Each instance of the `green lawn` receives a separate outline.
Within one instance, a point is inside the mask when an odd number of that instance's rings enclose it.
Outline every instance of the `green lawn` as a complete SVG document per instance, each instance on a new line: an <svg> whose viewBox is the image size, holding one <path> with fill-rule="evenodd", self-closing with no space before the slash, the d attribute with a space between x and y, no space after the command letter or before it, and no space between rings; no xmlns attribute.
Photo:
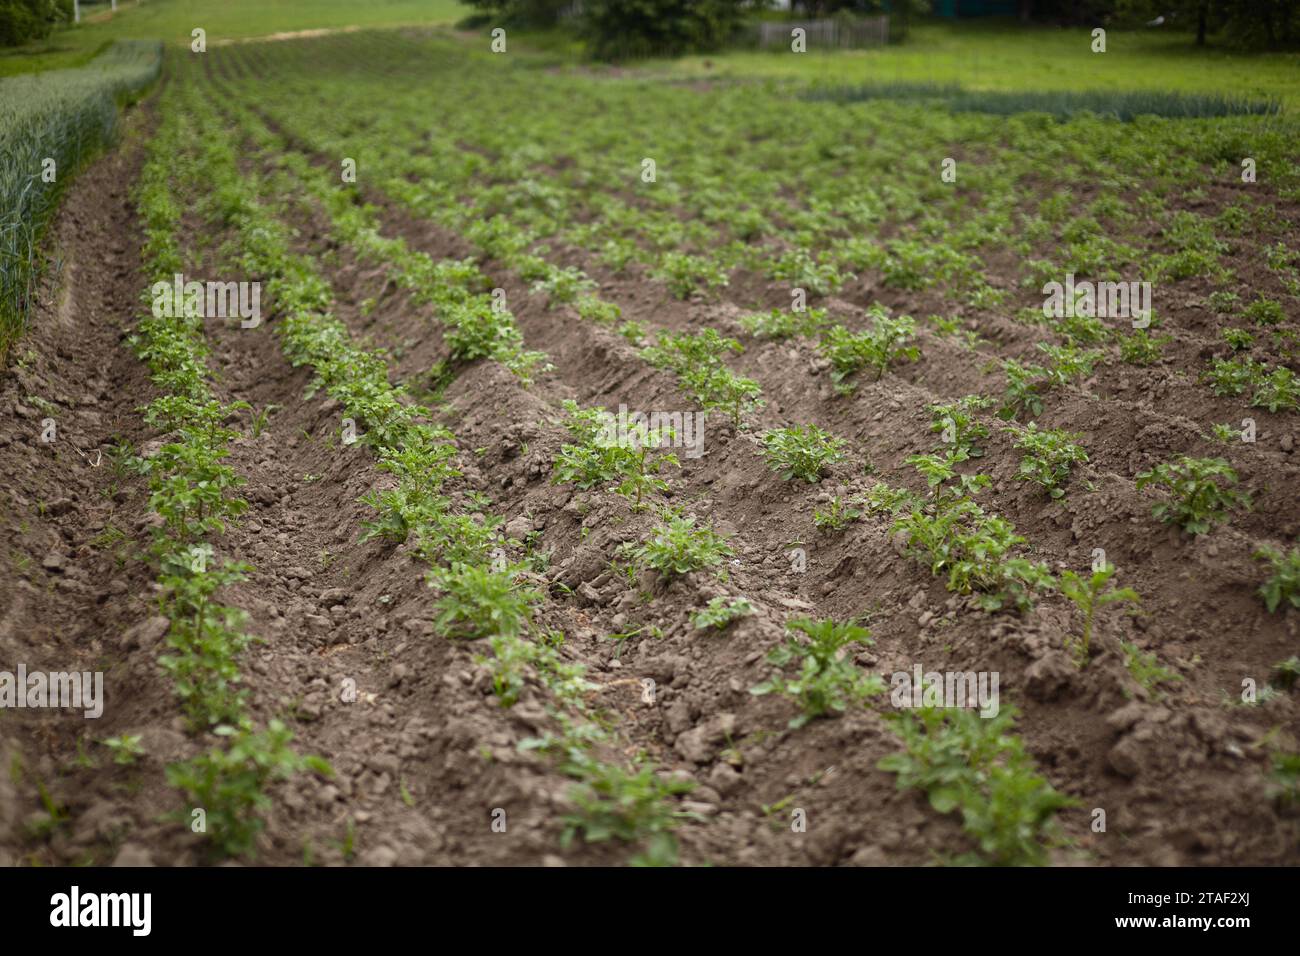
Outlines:
<svg viewBox="0 0 1300 956"><path fill-rule="evenodd" d="M1198 51L1188 34L1108 31L1106 53L1092 54L1089 30L1022 26L1010 21L969 21L958 24L936 23L915 27L909 42L879 50L795 54L787 52L732 52L651 64L648 68L698 75L791 77L840 83L911 81L953 82L975 90L1124 90L1145 89L1255 96L1275 95L1291 108L1300 107L1300 54L1240 54L1212 47Z"/></svg>
<svg viewBox="0 0 1300 956"><path fill-rule="evenodd" d="M1151 89L1280 97L1290 107L1300 106L1300 54L1241 54L1218 48L1196 49L1187 34L1109 31L1107 53L1092 54L1088 30L1021 26L1011 21L991 20L925 24L915 27L909 42L879 50L804 54L736 51L649 63L644 69L696 75L791 77L838 83L912 81L954 82L975 90L1116 90ZM0 76L84 63L116 37L159 38L170 44L188 44L193 27L205 27L210 41L317 28L454 22L470 12L455 0L224 0L219 4L204 0L122 0L116 16L107 15L107 3L87 7L87 23L58 32L48 41L16 50L0 51ZM577 46L562 34L534 37L536 45L565 60L574 55Z"/></svg>
<svg viewBox="0 0 1300 956"><path fill-rule="evenodd" d="M115 38L159 38L170 44L189 44L191 30L199 26L206 30L209 43L224 38L258 36L305 29L412 24L452 23L466 15L469 9L454 0L218 0L120 0L117 15L111 15L107 2L83 7L83 24L56 32L47 40L14 50L0 50L0 76L84 64Z"/></svg>

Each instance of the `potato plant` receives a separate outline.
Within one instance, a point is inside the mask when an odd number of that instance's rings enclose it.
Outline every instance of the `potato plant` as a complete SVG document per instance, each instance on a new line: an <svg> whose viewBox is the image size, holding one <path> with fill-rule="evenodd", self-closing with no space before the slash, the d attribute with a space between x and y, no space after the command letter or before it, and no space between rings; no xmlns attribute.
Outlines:
<svg viewBox="0 0 1300 956"><path fill-rule="evenodd" d="M1054 790L1044 777L1034 772L1032 761L1019 738L1011 732L1016 714L1015 709L1004 704L995 718L983 719L976 710L959 708L906 710L893 718L896 731L902 739L905 751L882 758L878 766L897 775L898 788L925 791L933 808L940 813L960 812L964 829L976 848L970 855L959 855L954 862L982 862L997 865L1043 865L1058 834L1055 815L1075 802Z"/></svg>
<svg viewBox="0 0 1300 956"><path fill-rule="evenodd" d="M1040 429L1032 421L1026 428L1012 427L1003 430L1013 435L1015 447L1024 452L1016 477L1020 480L1033 482L1043 488L1050 498L1058 499L1064 496L1065 490L1062 486L1067 479L1074 464L1088 461L1087 453L1076 442L1083 436L1058 429Z"/></svg>
<svg viewBox="0 0 1300 956"><path fill-rule="evenodd" d="M818 483L824 476L829 466L843 459L842 447L847 443L814 425L770 429L761 436L764 448L764 455L770 467L781 474L783 480L799 479L809 483Z"/></svg>
<svg viewBox="0 0 1300 956"><path fill-rule="evenodd" d="M1274 613L1281 607L1289 606L1295 608L1300 608L1300 547L1293 547L1288 553L1271 545L1264 545L1254 553L1254 557L1267 563L1271 574L1260 587L1258 592L1269 612Z"/></svg>
<svg viewBox="0 0 1300 956"><path fill-rule="evenodd" d="M1226 519L1231 510L1250 506L1249 496L1233 488L1238 482L1237 472L1222 458L1199 459L1183 456L1173 461L1161 463L1137 476L1135 484L1138 490L1152 485L1166 491L1170 498L1155 503L1152 514L1162 522L1175 524L1190 536L1204 534Z"/></svg>
<svg viewBox="0 0 1300 956"><path fill-rule="evenodd" d="M734 553L727 541L707 526L697 526L695 517L667 509L661 514L659 522L647 538L638 544L630 544L624 549L638 567L654 570L666 576L679 575L716 566Z"/></svg>
<svg viewBox="0 0 1300 956"><path fill-rule="evenodd" d="M1073 653L1079 667L1085 667L1091 658L1091 648L1097 613L1104 606L1120 602L1139 603L1140 597L1132 588L1119 588L1110 583L1117 570L1113 565L1107 563L1095 570L1086 578L1070 570L1063 571L1059 579L1059 586L1062 594L1076 605L1084 618L1081 635L1077 640L1067 640L1067 646Z"/></svg>
<svg viewBox="0 0 1300 956"><path fill-rule="evenodd" d="M872 643L867 629L852 623L797 618L787 622L788 639L768 653L766 661L781 670L749 690L755 696L777 693L790 698L799 704L802 711L788 722L795 730L815 718L834 715L883 692L886 684L878 675L864 673L854 665L850 656L856 648L868 646ZM784 668L791 663L798 663L797 675L792 679L785 675Z"/></svg>

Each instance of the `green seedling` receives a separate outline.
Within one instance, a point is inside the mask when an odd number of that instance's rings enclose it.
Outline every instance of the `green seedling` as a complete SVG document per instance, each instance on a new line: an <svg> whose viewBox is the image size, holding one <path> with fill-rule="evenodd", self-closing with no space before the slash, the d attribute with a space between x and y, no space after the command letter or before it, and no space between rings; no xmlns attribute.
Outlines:
<svg viewBox="0 0 1300 956"><path fill-rule="evenodd" d="M908 456L905 462L912 465L924 478L933 495L937 497L972 497L989 484L990 479L984 474L964 475L957 472L955 466L968 459L969 453L964 447L948 448L942 456L937 454Z"/></svg>
<svg viewBox="0 0 1300 956"><path fill-rule="evenodd" d="M859 519L862 515L861 510L845 503L842 498L837 496L832 498L825 508L814 509L813 520L815 526L820 530L830 532L839 532L843 530L851 523Z"/></svg>
<svg viewBox="0 0 1300 956"><path fill-rule="evenodd" d="M673 371L681 386L704 409L720 408L728 413L733 423L738 424L744 414L760 405L761 390L754 380L736 375L725 365L724 356L744 351L736 339L722 337L715 329L707 328L698 333L660 333L657 345L643 349L642 355L650 364Z"/></svg>
<svg viewBox="0 0 1300 956"><path fill-rule="evenodd" d="M796 312L776 309L766 313L751 313L740 317L739 324L749 333L760 339L780 340L795 337L809 337L817 335L827 322L827 314L825 309L810 309Z"/></svg>
<svg viewBox="0 0 1300 956"><path fill-rule="evenodd" d="M1024 452L1016 476L1018 480L1031 481L1041 486L1052 499L1060 499L1066 492L1062 486L1067 479L1073 464L1088 461L1088 456L1082 447L1075 442L1083 436L1061 430L1040 429L1032 422L1026 427L1007 427L1004 431L1015 435L1014 446Z"/></svg>
<svg viewBox="0 0 1300 956"><path fill-rule="evenodd" d="M1159 664L1154 653L1143 653L1137 644L1121 641L1120 645L1125 657L1125 664L1134 680L1141 686L1157 701L1161 696L1157 688L1160 684L1181 681L1181 676Z"/></svg>
<svg viewBox="0 0 1300 956"><path fill-rule="evenodd" d="M447 568L431 571L428 576L429 586L441 592L442 596L434 605L437 616L434 623L438 632L450 638L473 640L499 635L517 637L526 629L531 619L532 609L541 599L540 593L531 588L521 586L516 582L521 569L512 567L496 571L491 566L456 563Z"/></svg>
<svg viewBox="0 0 1300 956"><path fill-rule="evenodd" d="M909 316L889 317L880 307L873 307L870 313L875 323L870 331L854 333L839 325L831 326L822 333L820 349L832 363L832 377L838 391L844 394L851 392L854 386L849 380L861 369L875 370L875 380L880 379L891 365L904 361L917 361L920 357L920 349L915 343L915 321Z"/></svg>
<svg viewBox="0 0 1300 956"><path fill-rule="evenodd" d="M1295 608L1300 608L1300 546L1293 547L1288 553L1270 545L1264 545L1254 553L1254 559L1266 561L1272 572L1258 590L1270 614L1276 612L1279 607L1289 606Z"/></svg>
<svg viewBox="0 0 1300 956"><path fill-rule="evenodd" d="M1288 691L1295 687L1300 678L1300 657L1294 655L1289 658L1274 665L1273 672L1274 678L1272 683L1282 689Z"/></svg>
<svg viewBox="0 0 1300 956"><path fill-rule="evenodd" d="M906 711L891 717L904 744L905 751L882 758L878 767L896 774L898 789L916 789L926 793L933 808L942 814L961 811L963 828L976 843L976 852L954 861L963 864L987 863L1009 866L1034 866L1046 864L1048 846L1057 839L1056 813L1075 802L1057 792L1037 772L1019 737L1012 732L1016 710L1005 704L994 718L984 719L977 710L962 708L927 708Z"/></svg>
<svg viewBox="0 0 1300 956"><path fill-rule="evenodd" d="M707 607L695 614L692 619L693 627L698 630L712 629L723 630L734 622L754 613L754 607L745 597L739 597L729 601L722 597L715 597L709 601Z"/></svg>
<svg viewBox="0 0 1300 956"><path fill-rule="evenodd" d="M789 727L798 729L812 719L846 711L850 705L864 701L883 692L886 684L879 676L862 672L851 660L852 646L868 646L872 643L867 629L851 623L838 623L832 620L793 619L786 624L790 634L785 643L769 652L766 662L782 669L792 662L799 663L798 675L792 680L779 671L767 680L751 688L750 693L756 696L777 693L796 701L802 712L790 720Z"/></svg>
<svg viewBox="0 0 1300 956"><path fill-rule="evenodd" d="M1300 805L1300 753L1291 753L1279 751L1271 755L1271 767L1268 781L1270 794L1278 807L1284 809L1289 809Z"/></svg>
<svg viewBox="0 0 1300 956"><path fill-rule="evenodd" d="M638 568L652 569L666 576L678 575L715 566L734 553L726 540L707 526L697 527L695 516L685 516L669 509L661 515L659 523L647 538L639 544L628 544L623 547Z"/></svg>
<svg viewBox="0 0 1300 956"><path fill-rule="evenodd" d="M1235 352L1248 350L1254 345L1254 335L1246 329L1233 327L1222 330L1222 337L1225 343Z"/></svg>
<svg viewBox="0 0 1300 956"><path fill-rule="evenodd" d="M1141 597L1131 588L1106 587L1118 569L1108 563L1101 568L1092 572L1086 579L1072 571L1067 570L1060 575L1059 584L1061 592L1078 607L1084 617L1082 633L1078 640L1067 639L1067 648L1073 652L1077 665L1082 668L1087 665L1091 655L1091 646L1097 613L1100 608L1116 602L1127 602L1138 603Z"/></svg>
<svg viewBox="0 0 1300 956"><path fill-rule="evenodd" d="M1055 580L1044 564L1014 554L1026 540L1015 532L1014 525L999 516L988 514L973 501L961 494L931 498L928 503L914 501L899 508L890 532L907 534L908 554L929 565L933 574L947 574L947 589L959 594L977 592L984 610L995 611L1010 605L1022 613L1032 608L1036 593L1054 588Z"/></svg>
<svg viewBox="0 0 1300 956"><path fill-rule="evenodd" d="M320 757L300 756L289 747L293 735L281 721L272 719L264 731L255 734L251 727L222 725L213 731L225 742L186 762L169 765L166 770L168 783L186 793L190 808L202 810L206 823L206 832L215 853L226 856L252 855L256 839L265 826L263 815L273 804L267 789L274 782L306 770L330 777L334 771ZM191 814L185 813L184 820L189 825Z"/></svg>
<svg viewBox="0 0 1300 956"><path fill-rule="evenodd" d="M927 405L927 410L931 415L930 431L939 434L941 444L935 448L938 452L946 449L964 450L968 458L980 458L985 452L979 443L989 435L989 429L975 416L978 411L989 408L993 403L991 399L978 395L967 395L952 403Z"/></svg>
<svg viewBox="0 0 1300 956"><path fill-rule="evenodd" d="M1124 362L1137 366L1150 366L1158 363L1163 356L1163 347L1173 340L1171 336L1152 336L1147 329L1139 329L1119 338L1120 357Z"/></svg>
<svg viewBox="0 0 1300 956"><path fill-rule="evenodd" d="M141 735L124 734L118 737L105 739L101 742L112 751L115 764L128 766L134 764L138 757L145 755L141 743Z"/></svg>

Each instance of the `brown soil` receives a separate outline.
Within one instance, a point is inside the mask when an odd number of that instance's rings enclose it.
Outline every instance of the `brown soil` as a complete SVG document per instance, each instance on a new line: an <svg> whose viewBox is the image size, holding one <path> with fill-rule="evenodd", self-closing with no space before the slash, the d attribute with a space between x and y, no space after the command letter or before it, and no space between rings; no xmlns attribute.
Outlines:
<svg viewBox="0 0 1300 956"><path fill-rule="evenodd" d="M1194 384L1186 359L1052 396L1044 424L1087 431L1094 491L1053 505L1012 479L1018 455L1002 435L989 440L990 507L1007 516L1053 567L1084 569L1100 546L1143 597L1141 615L1105 617L1092 664L1079 672L1061 648L1079 622L1063 599L1048 600L1027 618L985 614L904 556L883 519L867 519L838 536L815 531L810 513L826 495L863 492L878 479L919 487L904 458L929 443L926 403L1001 387L988 358L927 335L921 361L839 398L812 344L749 342L736 367L764 387L763 425L814 422L852 440L854 456L817 489L784 483L762 463L751 435L709 418L704 458L683 458L672 495L732 539L737 553L725 580L703 575L629 585L609 568L620 543L638 538L650 521L616 496L551 484L549 464L564 437L558 402L689 411L672 377L647 365L625 340L531 294L527 283L488 263L531 347L546 350L556 369L529 390L492 362L458 369L441 413L458 437L466 485L489 494L517 536L536 529L552 554L540 626L566 632L565 654L588 665L599 697L629 742L698 784L685 807L700 816L679 832L688 864L921 864L966 848L959 825L876 766L900 745L879 715L865 710L788 731L789 702L750 695L788 616L868 617L875 643L857 662L886 676L903 669L1000 671L1003 700L1022 709L1018 728L1051 784L1078 800L1060 816L1071 845L1053 853L1058 864L1297 864L1296 819L1278 813L1266 792L1267 734L1296 731L1295 693L1257 709L1224 705L1247 677L1265 685L1272 665L1296 652L1296 612L1267 615L1254 592L1262 575L1252 550L1300 531L1291 419L1256 410L1258 444L1225 448L1200 439L1207 422L1240 420L1241 407ZM499 708L477 648L435 636L422 567L405 548L358 540L371 510L357 499L386 480L362 447L339 450L337 403L306 394L310 376L282 359L274 316L257 329L210 323L219 396L272 410L263 433L235 441L231 464L248 479L249 514L218 543L222 553L250 560L257 570L226 599L251 613L250 630L264 639L242 661L255 717L289 719L301 750L328 758L337 774L329 783L306 775L277 789L257 860L273 864L588 864L625 860L620 846L560 847L567 781L517 743L553 725L535 688L509 710ZM198 864L202 844L168 813L180 807L162 768L204 745L185 736L168 678L160 671L152 573L134 555L148 538L147 491L139 479L113 470L109 446L154 441L137 412L155 393L124 340L145 285L129 188L138 171L147 113L132 116L125 143L77 180L51 232L52 270L33 329L0 383L0 454L7 547L0 553L0 668L104 670L109 704L98 722L59 712L0 711L0 787L0 862ZM419 386L446 351L436 324L378 269L358 262L310 215L296 214L300 249L317 257L336 292L336 313L359 337L393 349L393 378ZM1228 456L1259 506L1194 542L1157 525L1132 475L1173 453ZM654 330L712 326L735 333L742 306L785 304L784 291L745 276L721 300L680 302L645 277L611 277L573 251L568 259L602 279L602 295ZM469 253L463 242L376 196L385 230L436 258ZM715 595L744 593L759 612L722 634L693 631L688 617ZM888 293L864 278L829 304L848 323L872 300L924 315L929 295ZM1132 641L1183 676L1157 700L1128 676L1119 640ZM1005 357L1032 343L1017 323L970 317ZM138 732L147 755L131 767L116 767L96 740ZM195 272L218 267L222 236L194 243ZM66 817L42 829L41 787ZM58 441L40 442L42 418L55 417ZM807 572L791 571L790 549L806 549ZM507 833L492 832L493 809L507 810ZM1107 832L1092 832L1093 808L1106 809ZM806 811L807 833L791 830L793 809ZM344 704L339 691L350 679L360 699ZM644 678L656 682L653 704L641 697ZM31 396L58 406L48 417Z"/></svg>

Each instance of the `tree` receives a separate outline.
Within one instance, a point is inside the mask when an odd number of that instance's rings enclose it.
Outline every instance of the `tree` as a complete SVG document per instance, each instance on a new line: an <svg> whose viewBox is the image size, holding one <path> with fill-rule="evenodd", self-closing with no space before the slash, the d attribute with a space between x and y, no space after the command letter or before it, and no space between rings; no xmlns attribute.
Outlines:
<svg viewBox="0 0 1300 956"><path fill-rule="evenodd" d="M1217 10L1222 19L1225 35L1232 41L1244 46L1274 48L1293 47L1300 42L1300 11L1293 0L1212 0L1212 4Z"/></svg>
<svg viewBox="0 0 1300 956"><path fill-rule="evenodd" d="M713 50L723 45L740 26L751 5L743 0L586 0L581 7L580 26L594 56L604 59L620 59L639 56L674 56L682 53Z"/></svg>
<svg viewBox="0 0 1300 956"><path fill-rule="evenodd" d="M1293 0L1114 0L1109 9L1119 17L1136 23L1147 22L1163 17L1162 29L1195 29L1196 44L1204 47L1210 34L1221 32L1226 39L1240 46L1272 48L1293 45L1300 41L1300 12Z"/></svg>
<svg viewBox="0 0 1300 956"><path fill-rule="evenodd" d="M791 8L802 10L810 18L819 18L843 11L866 14L880 11L881 3L874 0L793 0Z"/></svg>
<svg viewBox="0 0 1300 956"><path fill-rule="evenodd" d="M529 27L545 27L554 25L565 11L574 6L572 0L464 0L471 6L481 11L495 23Z"/></svg>
<svg viewBox="0 0 1300 956"><path fill-rule="evenodd" d="M34 39L42 39L48 36L58 22L70 22L72 17L72 0L0 0L0 46L16 46Z"/></svg>

